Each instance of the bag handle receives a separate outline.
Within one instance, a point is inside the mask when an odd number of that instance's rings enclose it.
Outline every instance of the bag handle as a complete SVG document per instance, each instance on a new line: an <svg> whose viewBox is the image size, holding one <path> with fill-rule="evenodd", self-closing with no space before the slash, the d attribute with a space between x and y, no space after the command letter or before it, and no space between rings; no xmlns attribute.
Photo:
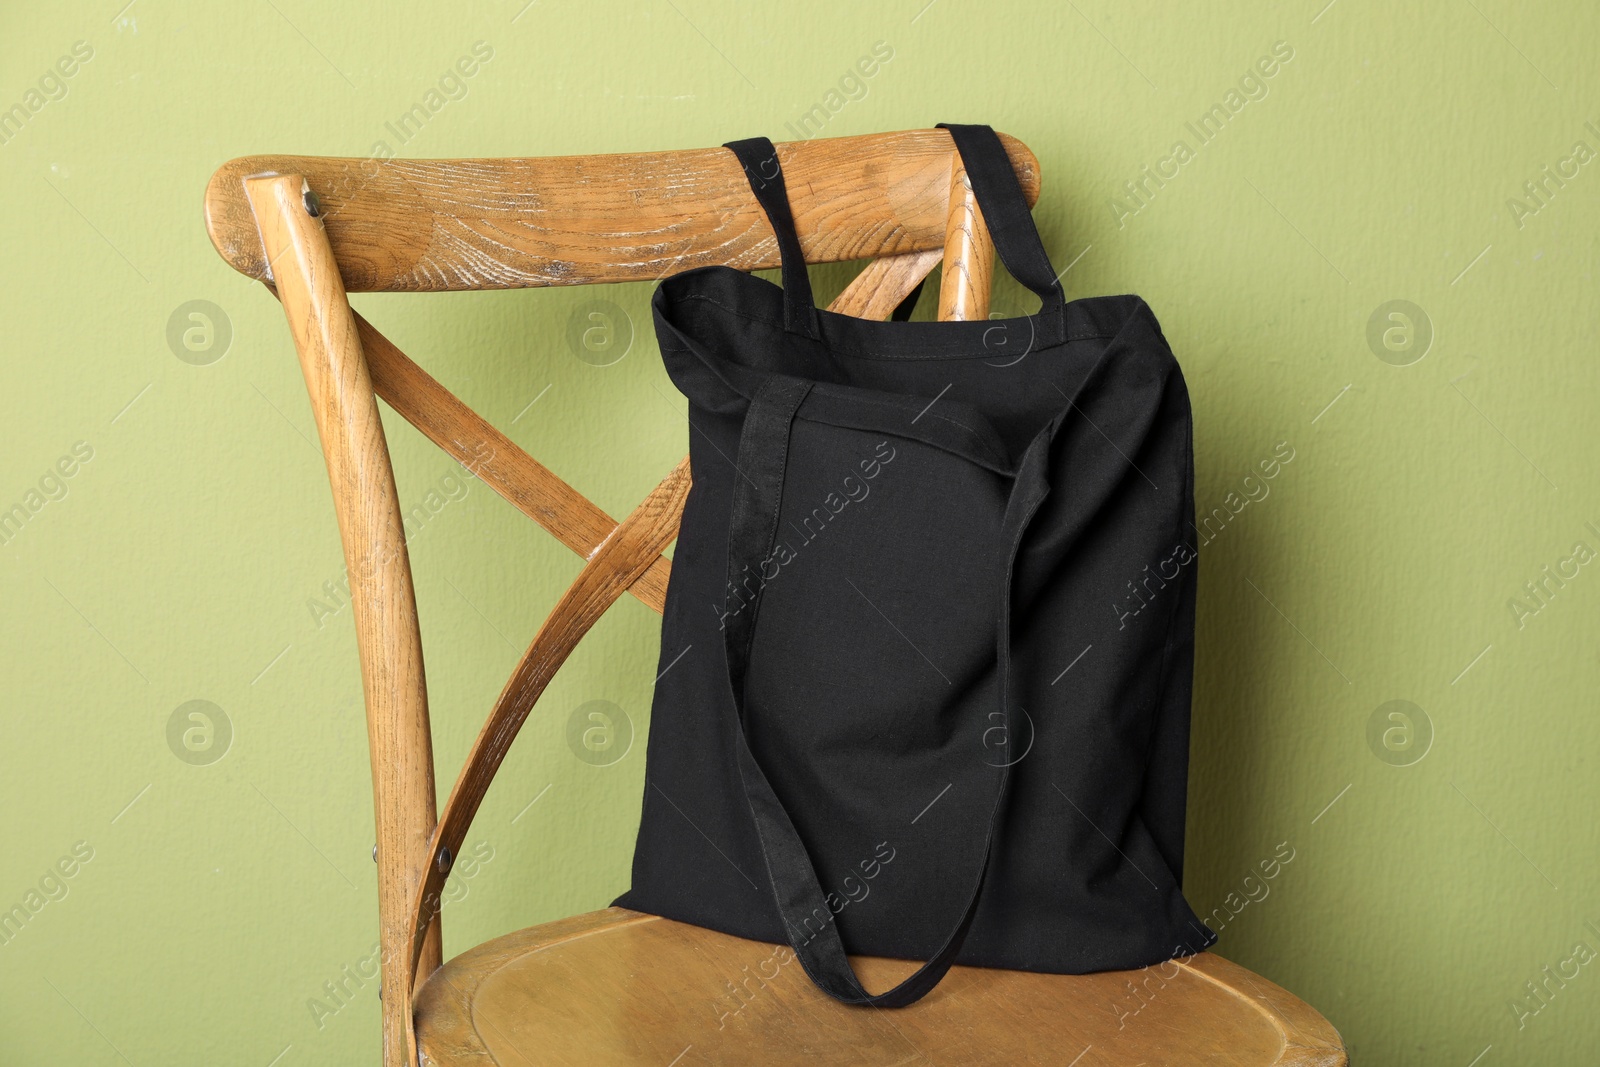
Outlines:
<svg viewBox="0 0 1600 1067"><path fill-rule="evenodd" d="M950 133L997 252L1010 275L1041 298L1041 314L1057 315L1066 302L1062 286L1045 250L1026 199L1006 151L994 130L988 125L938 123ZM785 178L773 143L763 136L725 143L741 163L752 190L774 230L781 254L785 328L817 339L821 337L812 290L786 190ZM921 285L891 316L896 321L906 321Z"/></svg>
<svg viewBox="0 0 1600 1067"><path fill-rule="evenodd" d="M781 256L785 328L813 338L820 338L813 293L787 195L784 177L773 143L764 136L725 143L724 147L732 150L742 165L752 190L767 216L777 238Z"/></svg>
<svg viewBox="0 0 1600 1067"><path fill-rule="evenodd" d="M946 129L951 135L999 257L1012 277L1040 297L1044 310L1052 310L1066 304L1063 289L1045 250L1028 204L1008 155L994 130L988 125L939 123L936 127Z"/></svg>
<svg viewBox="0 0 1600 1067"><path fill-rule="evenodd" d="M757 832L770 887L791 946L816 986L843 1003L879 1007L902 1007L917 1001L935 987L954 962L974 920L1007 795L1010 771L1009 691L1010 667L1010 591L1012 570L1022 533L1047 490L1044 468L1046 435L1040 435L1023 455L1001 529L1009 539L996 627L1000 721L1006 728L1006 749L985 834L981 863L974 876L962 916L939 949L918 970L890 990L874 995L863 987L850 964L830 908L802 839L751 751L743 726L745 679L762 590L725 622L725 646L731 699L724 701L742 783ZM728 560L730 587L739 587L749 569L757 571L774 548L793 419L812 386L809 381L773 374L750 399L739 447L729 535ZM807 936L807 921L821 917L821 928Z"/></svg>

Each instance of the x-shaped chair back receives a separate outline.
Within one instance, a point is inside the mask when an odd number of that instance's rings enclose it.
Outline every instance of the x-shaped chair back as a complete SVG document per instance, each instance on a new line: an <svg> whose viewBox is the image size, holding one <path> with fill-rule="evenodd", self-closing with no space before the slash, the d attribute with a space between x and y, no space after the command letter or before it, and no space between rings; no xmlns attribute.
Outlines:
<svg viewBox="0 0 1600 1067"><path fill-rule="evenodd" d="M256 156L232 160L214 173L205 196L206 224L215 247L233 268L268 285L282 303L302 366L329 474L350 583L366 705L376 821L385 1060L387 1067L417 1062L411 1023L413 991L440 963L440 893L475 813L515 736L550 679L594 623L625 592L662 612L671 562L660 554L673 541L691 478L687 457L620 523L523 451L425 372L349 306L348 292L433 292L642 281L713 263L752 271L781 265L777 241L732 152L720 148L639 154L515 159L421 160ZM470 471L587 561L523 654L483 725L442 812L438 813L419 622L393 473L377 404L379 397ZM942 259L940 319L986 318L994 251L951 138L941 129L787 143L777 146L807 262L872 261L830 306L830 311L884 320ZM1030 205L1039 195L1038 163L1025 145L1001 135Z"/></svg>

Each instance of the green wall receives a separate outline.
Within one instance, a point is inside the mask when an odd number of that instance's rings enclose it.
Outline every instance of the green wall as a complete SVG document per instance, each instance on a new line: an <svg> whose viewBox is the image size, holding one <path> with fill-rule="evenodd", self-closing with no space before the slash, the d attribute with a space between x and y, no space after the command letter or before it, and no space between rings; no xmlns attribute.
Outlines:
<svg viewBox="0 0 1600 1067"><path fill-rule="evenodd" d="M280 308L216 258L201 227L200 194L216 165L248 153L367 154L380 139L402 156L539 155L699 147L760 133L781 141L819 103L828 136L981 120L1026 139L1047 176L1037 218L1071 296L1139 291L1156 310L1187 374L1196 410L1198 499L1215 535L1203 550L1187 891L1223 931L1219 951L1297 992L1329 1016L1363 1064L1591 1064L1600 1038L1597 725L1600 491L1594 453L1596 224L1600 224L1600 9L1581 4L1301 2L1004 4L953 0L747 8L713 0L358 5L113 1L6 6L0 17L0 107L25 109L0 146L3 448L0 505L27 514L0 547L4 681L0 907L29 911L0 947L0 1061L10 1064L326 1064L377 1061L376 986L341 1006L322 987L369 956L375 933L370 792L353 629L330 584L343 567L312 418ZM681 402L656 359L643 287L356 300L359 307L452 389L612 514L625 513L686 449ZM630 600L611 613L547 692L480 812L444 914L448 949L605 903L625 885L640 793L657 617ZM422 507L410 541L428 653L438 760L448 781L515 657L580 561L388 413L401 500ZM590 700L619 707L637 738L585 761L568 725ZM621 360L580 359L567 329L605 304L633 339ZM406 144L386 130L477 45L481 61ZM876 45L893 53L871 78L830 90ZM1188 128L1217 103L1227 121L1207 141ZM1269 881L1250 877L1286 843L1294 858ZM188 701L214 704L209 735ZM1251 470L1287 452L1270 481ZM996 304L1022 306L1008 279Z"/></svg>

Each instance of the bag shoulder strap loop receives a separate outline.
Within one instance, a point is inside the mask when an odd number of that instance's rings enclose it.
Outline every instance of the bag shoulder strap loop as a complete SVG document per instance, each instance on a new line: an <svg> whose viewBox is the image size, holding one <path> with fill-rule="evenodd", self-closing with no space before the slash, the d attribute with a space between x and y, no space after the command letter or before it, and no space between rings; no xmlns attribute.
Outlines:
<svg viewBox="0 0 1600 1067"><path fill-rule="evenodd" d="M1041 298L1042 311L1053 314L1066 304L1064 292L1046 252L1011 162L997 135L990 126L941 123L937 126L950 132L1001 261L1014 278ZM821 337L815 303L786 188L784 175L773 143L763 136L725 143L741 163L752 190L774 230L781 254L785 328L812 338ZM901 308L894 317L900 322L908 317L909 308Z"/></svg>
<svg viewBox="0 0 1600 1067"><path fill-rule="evenodd" d="M1006 802L1010 773L1010 598L1012 570L1023 533L1048 489L1044 469L1048 435L1040 435L1025 454L1008 502L1002 527L1007 561L1000 589L996 641L999 716L1008 738L985 828L978 869L967 873L967 899L961 915L938 949L919 969L890 989L874 995L863 987L851 964L806 847L752 751L744 727L744 692L752 640L761 605L760 589L725 621L724 642L730 698L724 705L745 797L753 819L777 913L788 930L790 943L804 970L823 991L843 1003L876 1007L901 1007L915 1002L934 988L953 964L974 921ZM729 588L739 587L753 568L757 573L772 550L780 508L792 423L813 385L802 379L773 374L751 400L735 463L742 477L736 480L728 543Z"/></svg>
<svg viewBox="0 0 1600 1067"><path fill-rule="evenodd" d="M974 194L999 256L1008 271L1015 279L1040 297L1046 311L1065 304L1064 291L1048 257L1010 160L997 134L990 126L940 123L938 127L949 131L966 170Z"/></svg>
<svg viewBox="0 0 1600 1067"><path fill-rule="evenodd" d="M820 336L814 300L800 243L796 231L783 174L774 145L764 136L725 143L724 147L730 149L740 161L753 192L767 216L776 236L781 254L785 328L816 339Z"/></svg>

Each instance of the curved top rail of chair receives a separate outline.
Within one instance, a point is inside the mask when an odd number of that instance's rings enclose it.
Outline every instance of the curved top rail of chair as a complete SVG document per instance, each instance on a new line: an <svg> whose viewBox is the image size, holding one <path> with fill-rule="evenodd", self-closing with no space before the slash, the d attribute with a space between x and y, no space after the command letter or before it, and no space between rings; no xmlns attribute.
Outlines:
<svg viewBox="0 0 1600 1067"><path fill-rule="evenodd" d="M715 148L643 153L534 158L423 160L260 155L237 158L217 169L204 197L207 230L223 259L247 277L272 281L244 188L244 178L269 174L301 174L315 193L347 291L454 291L651 280L699 266L724 263L746 271L779 267L779 252L768 222L739 174L733 153ZM946 240L946 202L955 147L945 129L922 130L784 143L777 145L807 262L836 262L942 249ZM1001 134L1030 206L1040 194L1039 161L1020 140Z"/></svg>

